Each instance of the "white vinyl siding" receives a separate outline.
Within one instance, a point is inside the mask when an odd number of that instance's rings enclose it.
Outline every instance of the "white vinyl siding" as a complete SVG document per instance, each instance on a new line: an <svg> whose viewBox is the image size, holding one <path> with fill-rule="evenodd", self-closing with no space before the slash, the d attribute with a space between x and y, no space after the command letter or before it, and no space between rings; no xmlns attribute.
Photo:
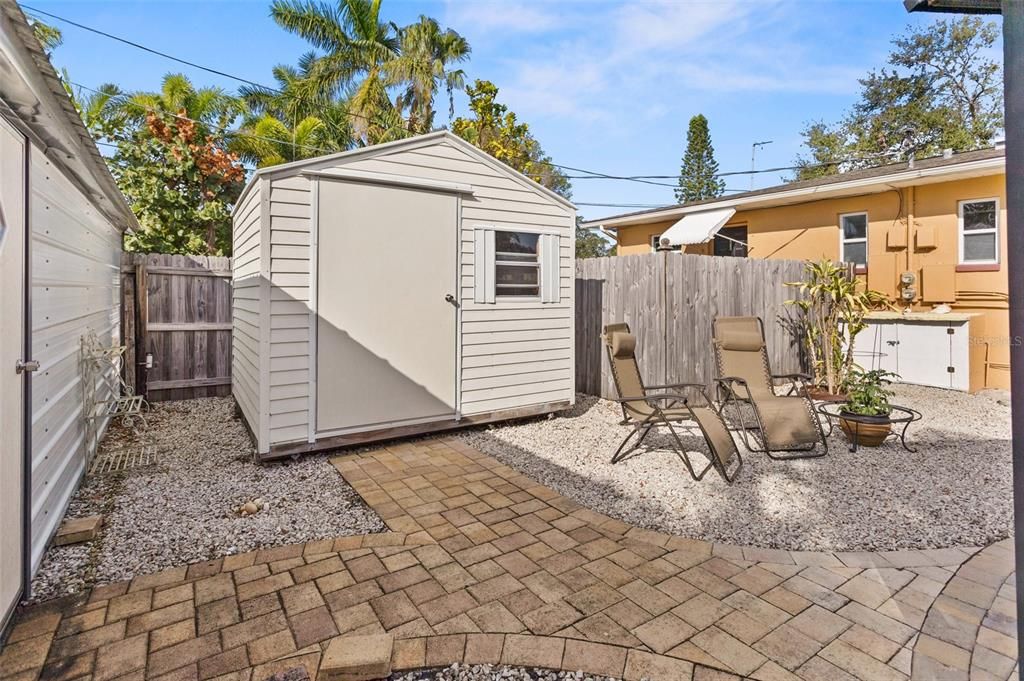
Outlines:
<svg viewBox="0 0 1024 681"><path fill-rule="evenodd" d="M261 264L262 243L260 226L262 181L260 181L237 208L233 226L233 262L232 285L233 306L232 363L232 392L244 417L255 434L260 432L260 336L262 326L260 322L260 301L262 285Z"/></svg>
<svg viewBox="0 0 1024 681"><path fill-rule="evenodd" d="M959 264L998 264L1000 243L999 226L1000 211L999 200L994 198L959 201L958 205Z"/></svg>
<svg viewBox="0 0 1024 681"><path fill-rule="evenodd" d="M311 303L311 184L307 177L288 177L267 182L270 189L270 255L269 386L269 441L270 445L307 440L312 402L311 387L310 307Z"/></svg>
<svg viewBox="0 0 1024 681"><path fill-rule="evenodd" d="M315 369L312 365L311 322L315 321L312 278L318 265L311 261L312 181L302 171L368 171L472 186L472 194L460 197L459 290L455 292L460 302L459 359L461 414L470 415L574 399L573 362L574 210L440 136L431 141L386 151L308 164L263 175L262 188L270 194L264 202L270 218L269 243L262 255L270 258L268 346L269 369L268 440L259 444L261 453L276 445L306 441L310 435L310 413L315 407ZM547 253L557 258L541 276L548 284L544 299L493 302L493 285L477 281L476 229L545 232ZM329 216L320 216L320 230L332 228ZM235 211L236 223L244 213L241 207ZM380 257L386 250L362 256ZM387 244L387 235L381 235L381 244Z"/></svg>
<svg viewBox="0 0 1024 681"><path fill-rule="evenodd" d="M120 342L120 278L121 234L33 144L29 163L31 246L32 346L34 359L40 362L40 370L33 374L32 431L32 539L31 562L33 571L38 567L47 543L56 530L85 467L85 454L80 361L80 338L88 329L96 332L102 343L113 345Z"/></svg>

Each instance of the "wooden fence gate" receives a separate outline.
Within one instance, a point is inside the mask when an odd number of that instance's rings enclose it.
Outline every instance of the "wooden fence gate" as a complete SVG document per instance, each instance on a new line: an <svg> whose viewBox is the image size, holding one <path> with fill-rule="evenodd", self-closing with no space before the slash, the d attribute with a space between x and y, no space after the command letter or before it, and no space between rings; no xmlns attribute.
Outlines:
<svg viewBox="0 0 1024 681"><path fill-rule="evenodd" d="M784 284L803 280L804 262L793 260L734 258L662 252L649 254L576 260L576 387L579 392L606 397L616 397L601 336L604 324L626 321L637 338L637 357L646 384L659 385L682 382L699 382L710 385L715 373L712 346L712 320L718 316L759 316L764 320L767 344L774 374L801 371L803 362L799 334L792 308L784 301L798 297L798 290Z"/></svg>
<svg viewBox="0 0 1024 681"><path fill-rule="evenodd" d="M231 344L232 322L231 297L231 258L215 257L124 253L122 260L122 329L128 350L127 365L135 367L133 379L136 393L145 395L147 400L155 401L231 395ZM152 356L151 367L147 368L147 354Z"/></svg>

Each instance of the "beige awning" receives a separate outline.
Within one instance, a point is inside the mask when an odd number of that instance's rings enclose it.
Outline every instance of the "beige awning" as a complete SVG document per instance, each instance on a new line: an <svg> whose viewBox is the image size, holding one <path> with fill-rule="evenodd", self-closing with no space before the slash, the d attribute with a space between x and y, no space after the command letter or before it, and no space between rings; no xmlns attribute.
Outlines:
<svg viewBox="0 0 1024 681"><path fill-rule="evenodd" d="M737 211L733 208L724 208L685 215L661 235L660 240L668 239L671 246L705 243L710 240L728 221Z"/></svg>

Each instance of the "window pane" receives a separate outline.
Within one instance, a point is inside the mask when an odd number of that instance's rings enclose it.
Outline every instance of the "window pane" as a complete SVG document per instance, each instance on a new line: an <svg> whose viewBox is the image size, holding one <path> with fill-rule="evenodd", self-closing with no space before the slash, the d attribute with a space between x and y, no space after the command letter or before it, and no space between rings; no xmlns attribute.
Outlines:
<svg viewBox="0 0 1024 681"><path fill-rule="evenodd" d="M996 235L993 233L984 233L980 234L964 234L964 254L963 258L965 262L972 261L992 261L996 260Z"/></svg>
<svg viewBox="0 0 1024 681"><path fill-rule="evenodd" d="M525 285L536 286L539 284L539 267L531 267L504 265L499 264L496 265L496 281L498 285L514 285L521 286Z"/></svg>
<svg viewBox="0 0 1024 681"><path fill-rule="evenodd" d="M844 244L844 262L852 262L858 265L866 266L867 262L866 253L866 242L858 242L854 243L848 243Z"/></svg>
<svg viewBox="0 0 1024 681"><path fill-rule="evenodd" d="M747 253L747 227L730 227L721 229L714 239L714 255L719 256L746 257Z"/></svg>
<svg viewBox="0 0 1024 681"><path fill-rule="evenodd" d="M535 256L538 254L538 250L539 234L499 231L495 232L495 246L497 254L508 253L527 254Z"/></svg>
<svg viewBox="0 0 1024 681"><path fill-rule="evenodd" d="M986 201L982 202L963 203L963 216L964 230L967 231L983 229L994 229L996 226L996 217L995 202L991 201Z"/></svg>
<svg viewBox="0 0 1024 681"><path fill-rule="evenodd" d="M844 239L866 238L867 216L863 215L850 215L842 217L842 226Z"/></svg>

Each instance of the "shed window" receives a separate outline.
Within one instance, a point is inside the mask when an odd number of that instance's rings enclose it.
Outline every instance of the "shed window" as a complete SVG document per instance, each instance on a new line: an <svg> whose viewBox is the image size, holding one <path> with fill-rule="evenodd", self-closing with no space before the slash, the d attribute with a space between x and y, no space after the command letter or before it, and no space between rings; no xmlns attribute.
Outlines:
<svg viewBox="0 0 1024 681"><path fill-rule="evenodd" d="M495 231L495 295L499 297L510 296L521 296L536 297L540 295L540 235L534 233Z"/></svg>
<svg viewBox="0 0 1024 681"><path fill-rule="evenodd" d="M840 215L840 235L841 243L840 258L843 262L854 263L859 270L867 267L867 236L868 216L866 212L848 214Z"/></svg>
<svg viewBox="0 0 1024 681"><path fill-rule="evenodd" d="M959 206L959 260L961 264L998 264L998 221L999 207L997 198L980 200L960 201Z"/></svg>

